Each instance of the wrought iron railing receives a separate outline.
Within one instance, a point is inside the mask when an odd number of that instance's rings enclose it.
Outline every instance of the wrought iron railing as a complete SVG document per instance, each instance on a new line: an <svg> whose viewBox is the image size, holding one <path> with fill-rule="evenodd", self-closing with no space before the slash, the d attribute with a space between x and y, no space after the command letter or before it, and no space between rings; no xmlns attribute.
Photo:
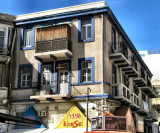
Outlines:
<svg viewBox="0 0 160 133"><path fill-rule="evenodd" d="M0 46L0 55L7 55L8 53L8 48L1 48Z"/></svg>
<svg viewBox="0 0 160 133"><path fill-rule="evenodd" d="M42 41L36 42L36 53L46 52L55 51L64 50L68 49L68 50L72 51L72 45L71 41L67 38L60 38L62 39L57 39L45 41Z"/></svg>
<svg viewBox="0 0 160 133"><path fill-rule="evenodd" d="M111 47L110 51L111 55L113 53L122 53L126 58L127 60L128 58L128 49L126 45L125 46L124 42L116 42L116 45L113 41L112 43L111 41L110 46L111 44L110 49Z"/></svg>

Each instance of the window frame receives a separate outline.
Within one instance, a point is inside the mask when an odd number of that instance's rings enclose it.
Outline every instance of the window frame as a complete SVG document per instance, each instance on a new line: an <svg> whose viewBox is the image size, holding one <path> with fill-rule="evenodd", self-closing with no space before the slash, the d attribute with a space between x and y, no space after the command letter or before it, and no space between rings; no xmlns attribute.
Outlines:
<svg viewBox="0 0 160 133"><path fill-rule="evenodd" d="M21 28L21 44L20 49L23 50L27 50L34 49L35 37L35 27L34 26L30 27L32 26L28 27ZM25 42L26 38L26 33L25 35L26 32L24 31L29 29L33 30L32 31L31 38L32 38L31 43L29 46L26 46Z"/></svg>
<svg viewBox="0 0 160 133"><path fill-rule="evenodd" d="M19 65L19 69L18 82L18 87L21 88L32 88L32 78L33 68L33 64L21 64ZM25 67L30 67L30 81L29 86L22 86L22 74L23 76L22 72L22 68L24 68Z"/></svg>
<svg viewBox="0 0 160 133"><path fill-rule="evenodd" d="M78 82L79 84L84 83L94 83L95 81L95 61L94 57L91 57L87 58L79 58L78 61ZM92 65L91 63L91 81L85 82L82 81L82 62L86 62L84 61L91 61Z"/></svg>
<svg viewBox="0 0 160 133"><path fill-rule="evenodd" d="M8 27L1 25L0 26L0 31L4 31L4 37L3 48L6 48L8 44Z"/></svg>
<svg viewBox="0 0 160 133"><path fill-rule="evenodd" d="M113 27L111 33L112 46L113 50L116 51L117 50L116 41L116 31ZM113 34L113 32L114 32L114 33ZM113 38L113 36L114 36L114 37Z"/></svg>
<svg viewBox="0 0 160 133"><path fill-rule="evenodd" d="M78 42L90 42L96 40L94 39L95 37L94 36L95 32L94 28L95 24L94 21L94 17L87 17L83 18L79 19L79 20L78 24L79 22L78 32L79 30L78 35ZM91 38L86 39L82 39L82 33L83 35L82 30L82 21L85 20L83 21L87 20L91 20Z"/></svg>
<svg viewBox="0 0 160 133"><path fill-rule="evenodd" d="M112 65L112 84L117 84L117 69L115 65L113 63ZM116 83L113 83L113 68L115 71L115 80L114 78L115 82Z"/></svg>

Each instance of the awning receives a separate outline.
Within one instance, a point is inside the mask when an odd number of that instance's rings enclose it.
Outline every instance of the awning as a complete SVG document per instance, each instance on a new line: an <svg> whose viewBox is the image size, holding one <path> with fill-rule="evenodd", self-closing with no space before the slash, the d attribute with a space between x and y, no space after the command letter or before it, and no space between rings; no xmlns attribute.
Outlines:
<svg viewBox="0 0 160 133"><path fill-rule="evenodd" d="M39 121L33 120L28 119L15 116L10 115L8 114L0 113L0 122L5 123L5 121L17 122L31 124L40 125L43 124Z"/></svg>
<svg viewBox="0 0 160 133"><path fill-rule="evenodd" d="M40 133L46 130L46 128L41 129L43 128L40 128L36 129L14 129L8 132L9 133Z"/></svg>

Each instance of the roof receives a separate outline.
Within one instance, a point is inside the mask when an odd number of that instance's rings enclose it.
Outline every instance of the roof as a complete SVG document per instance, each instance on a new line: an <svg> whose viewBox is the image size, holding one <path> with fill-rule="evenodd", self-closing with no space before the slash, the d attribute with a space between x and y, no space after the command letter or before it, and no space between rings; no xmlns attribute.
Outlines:
<svg viewBox="0 0 160 133"><path fill-rule="evenodd" d="M40 125L43 124L39 121L32 120L28 119L15 116L10 115L8 114L0 113L0 122L5 123L5 121L8 121L17 122L31 124Z"/></svg>

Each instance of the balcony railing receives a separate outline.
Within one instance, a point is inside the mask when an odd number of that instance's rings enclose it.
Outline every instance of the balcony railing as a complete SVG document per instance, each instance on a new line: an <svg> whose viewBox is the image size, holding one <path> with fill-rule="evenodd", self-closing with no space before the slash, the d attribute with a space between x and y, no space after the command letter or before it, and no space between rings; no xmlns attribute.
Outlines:
<svg viewBox="0 0 160 133"><path fill-rule="evenodd" d="M116 42L116 43L115 45L112 41L111 46L110 54L111 52L111 54L116 53L122 53L126 58L127 60L128 58L128 50L126 45L122 42ZM115 49L115 47L116 47L116 48Z"/></svg>
<svg viewBox="0 0 160 133"><path fill-rule="evenodd" d="M7 55L8 53L8 48L4 48L0 47L0 55Z"/></svg>
<svg viewBox="0 0 160 133"><path fill-rule="evenodd" d="M122 99L122 100L130 102L130 92L129 88L127 88L124 84L120 83L121 84L113 84L112 87L112 94L115 100L116 99Z"/></svg>
<svg viewBox="0 0 160 133"><path fill-rule="evenodd" d="M154 111L150 112L151 118L152 116L153 121L158 121L158 112L157 111Z"/></svg>
<svg viewBox="0 0 160 133"><path fill-rule="evenodd" d="M134 93L133 94L132 103L137 106L139 107L140 105L139 97Z"/></svg>
<svg viewBox="0 0 160 133"><path fill-rule="evenodd" d="M137 111L143 115L147 115L149 112L149 108L148 103L142 100L140 102L140 109L141 110Z"/></svg>
<svg viewBox="0 0 160 133"><path fill-rule="evenodd" d="M45 41L42 41L36 42L36 53L46 52L55 51L64 50L68 50L72 51L72 45L70 40L66 38L61 38L63 39L57 39Z"/></svg>

